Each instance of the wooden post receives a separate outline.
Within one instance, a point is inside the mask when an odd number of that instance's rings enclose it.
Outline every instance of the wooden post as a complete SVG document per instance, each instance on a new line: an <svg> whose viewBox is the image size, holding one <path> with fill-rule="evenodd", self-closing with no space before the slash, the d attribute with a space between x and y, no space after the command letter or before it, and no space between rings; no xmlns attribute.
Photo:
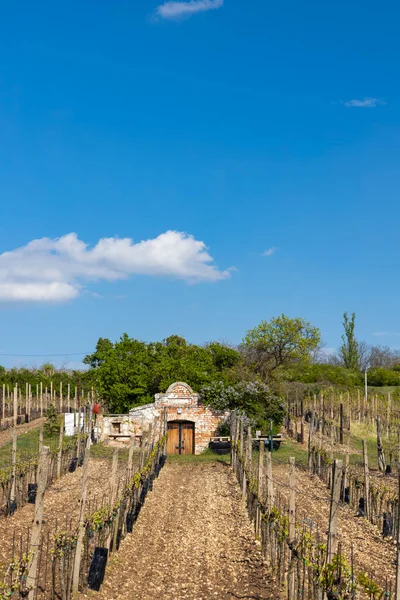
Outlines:
<svg viewBox="0 0 400 600"><path fill-rule="evenodd" d="M117 487L117 480L118 458L118 448L115 448L114 450L110 482L110 506L113 507L116 499ZM107 548L110 549L112 538L112 534L110 531L106 545Z"/></svg>
<svg viewBox="0 0 400 600"><path fill-rule="evenodd" d="M246 498L247 484L247 474L250 482L251 476L251 470L252 466L251 462L252 454L252 436L251 427L249 424L247 430L247 435L245 456L243 472L242 491L242 498L244 502ZM247 468L247 473L246 472Z"/></svg>
<svg viewBox="0 0 400 600"><path fill-rule="evenodd" d="M40 382L40 416L43 417L43 384L44 383Z"/></svg>
<svg viewBox="0 0 400 600"><path fill-rule="evenodd" d="M44 501L45 489L46 491L49 463L50 447L44 446L41 451L38 469L38 485L36 495L34 519L30 547L30 551L31 557L28 571L27 582L27 586L29 590L28 600L34 600L36 592L36 581L39 556L39 551L43 517Z"/></svg>
<svg viewBox="0 0 400 600"><path fill-rule="evenodd" d="M29 410L28 411L29 397L29 386L28 382L26 382L25 391L25 414L28 414Z"/></svg>
<svg viewBox="0 0 400 600"><path fill-rule="evenodd" d="M132 435L130 439L129 452L128 458L127 473L128 480L130 480L132 476L133 461L134 443L135 439L133 435Z"/></svg>
<svg viewBox="0 0 400 600"><path fill-rule="evenodd" d="M315 413L313 411L311 414L311 418L309 426L308 447L308 468L311 472L312 468L312 441L314 425L314 418Z"/></svg>
<svg viewBox="0 0 400 600"><path fill-rule="evenodd" d="M339 508L341 484L342 468L342 461L335 459L333 466L333 476L331 497L329 522L328 529L327 552L327 563L330 564L337 550L337 534L338 524Z"/></svg>
<svg viewBox="0 0 400 600"><path fill-rule="evenodd" d="M344 501L346 486L347 488L348 479L349 463L350 453L349 442L348 440L347 451L345 457L345 467L343 477L343 499Z"/></svg>
<svg viewBox="0 0 400 600"><path fill-rule="evenodd" d="M54 382L50 381L50 402L52 405L53 401L53 383ZM54 403L55 408L57 408L56 405L56 403Z"/></svg>
<svg viewBox="0 0 400 600"><path fill-rule="evenodd" d="M395 595L395 600L400 600L400 465L398 468L398 488L397 511L397 532L396 530L397 545L396 554L397 552L396 569Z"/></svg>
<svg viewBox="0 0 400 600"><path fill-rule="evenodd" d="M5 405L6 401L5 392L5 384L3 384L2 395L2 418L4 421L5 417Z"/></svg>
<svg viewBox="0 0 400 600"><path fill-rule="evenodd" d="M252 430L250 425L248 425L247 430L247 435L246 456L246 464L249 474L249 480L251 479L252 465Z"/></svg>
<svg viewBox="0 0 400 600"><path fill-rule="evenodd" d="M15 386L14 391L14 395L13 399L14 403L14 426L15 428L17 424L18 410L18 390L17 386Z"/></svg>
<svg viewBox="0 0 400 600"><path fill-rule="evenodd" d="M11 462L12 472L12 482L10 494L10 509L16 499L16 479L17 445L17 430L15 424L13 430L12 453L12 458Z"/></svg>
<svg viewBox="0 0 400 600"><path fill-rule="evenodd" d="M270 451L266 451L266 466L267 488L267 501L268 509L271 511L274 505L274 495L273 484L272 461L272 455Z"/></svg>
<svg viewBox="0 0 400 600"><path fill-rule="evenodd" d="M72 590L74 596L78 593L81 558L83 547L83 542L85 531L84 526L86 506L87 492L89 468L90 450L90 434L87 439L84 459L82 471L81 501L79 521L78 537L75 554L73 575Z"/></svg>
<svg viewBox="0 0 400 600"><path fill-rule="evenodd" d="M243 415L240 419L240 456L243 461L244 455L244 424Z"/></svg>
<svg viewBox="0 0 400 600"><path fill-rule="evenodd" d="M344 425L343 420L344 415L343 414L343 403L340 403L340 427L339 438L340 444L343 444L343 431Z"/></svg>
<svg viewBox="0 0 400 600"><path fill-rule="evenodd" d="M387 406L387 437L389 440L390 436L390 425L391 407L391 394L389 391L388 395Z"/></svg>
<svg viewBox="0 0 400 600"><path fill-rule="evenodd" d="M119 449L116 447L114 450L113 457L111 473L110 482L110 496L111 500L110 501L111 505L114 504L115 500L117 481L118 458L118 453Z"/></svg>
<svg viewBox="0 0 400 600"><path fill-rule="evenodd" d="M62 456L63 435L64 433L64 418L62 415L60 426L59 441L59 445L57 459L57 476L58 480L61 476Z"/></svg>
<svg viewBox="0 0 400 600"><path fill-rule="evenodd" d="M380 471L384 473L385 473L386 467L386 462L383 448L382 437L382 427L381 418L379 415L376 420L377 428L377 444L378 462L378 466Z"/></svg>
<svg viewBox="0 0 400 600"><path fill-rule="evenodd" d="M295 526L296 522L295 518L296 516L296 494L295 489L296 485L295 462L295 457L290 457L289 460L290 467L289 478L289 484L290 488L289 497L289 543L295 542L296 536Z"/></svg>
<svg viewBox="0 0 400 600"><path fill-rule="evenodd" d="M70 411L70 383L68 383L67 388L67 408L68 414Z"/></svg>
<svg viewBox="0 0 400 600"><path fill-rule="evenodd" d="M63 396L62 385L62 381L60 381L60 392L59 390L60 396L60 413L64 412L63 411Z"/></svg>
<svg viewBox="0 0 400 600"><path fill-rule="evenodd" d="M39 432L39 456L42 450L43 444L43 425L41 425Z"/></svg>
<svg viewBox="0 0 400 600"><path fill-rule="evenodd" d="M304 402L303 393L300 400L300 422L301 426L300 437L300 443L303 444L304 444Z"/></svg>
<svg viewBox="0 0 400 600"><path fill-rule="evenodd" d="M264 441L260 439L259 446L259 454L258 477L258 497L262 503L264 496Z"/></svg>
<svg viewBox="0 0 400 600"><path fill-rule="evenodd" d="M367 442L364 438L363 443L363 456L364 478L364 493L365 499L364 497L365 514L368 519L370 514L369 487L369 476L368 459L368 455Z"/></svg>
<svg viewBox="0 0 400 600"><path fill-rule="evenodd" d="M29 384L28 389L28 420L30 423L31 419L31 414L32 396L32 391L31 384Z"/></svg>

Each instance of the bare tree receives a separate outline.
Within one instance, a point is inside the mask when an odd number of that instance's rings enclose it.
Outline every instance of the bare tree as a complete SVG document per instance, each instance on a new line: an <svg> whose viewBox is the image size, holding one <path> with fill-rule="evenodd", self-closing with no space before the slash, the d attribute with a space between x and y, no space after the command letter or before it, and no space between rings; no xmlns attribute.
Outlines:
<svg viewBox="0 0 400 600"><path fill-rule="evenodd" d="M387 346L382 346L379 345L375 346L370 346L370 363L371 367L383 368L390 369L395 365L400 362L400 351L391 349Z"/></svg>

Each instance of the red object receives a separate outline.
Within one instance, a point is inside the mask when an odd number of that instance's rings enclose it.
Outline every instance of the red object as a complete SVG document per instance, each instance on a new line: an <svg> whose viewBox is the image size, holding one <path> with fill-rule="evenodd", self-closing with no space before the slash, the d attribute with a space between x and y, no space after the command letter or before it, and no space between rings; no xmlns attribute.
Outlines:
<svg viewBox="0 0 400 600"><path fill-rule="evenodd" d="M101 409L100 405L99 403L95 403L93 406L93 411L92 409L93 414L100 415Z"/></svg>

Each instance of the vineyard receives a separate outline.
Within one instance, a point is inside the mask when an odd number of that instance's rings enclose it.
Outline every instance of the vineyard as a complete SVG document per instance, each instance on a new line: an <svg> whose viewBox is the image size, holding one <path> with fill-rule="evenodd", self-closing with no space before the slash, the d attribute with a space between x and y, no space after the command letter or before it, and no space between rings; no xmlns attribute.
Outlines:
<svg viewBox="0 0 400 600"><path fill-rule="evenodd" d="M249 580L246 567L236 579L243 588L263 599L284 594L288 600L368 600L399 599L398 556L400 530L398 465L400 412L397 397L373 395L366 401L358 390L342 392L332 388L311 395L305 387L289 385L286 390L285 443L276 451L267 436L261 439L244 412L230 414L231 440L230 466L235 476L239 503L244 503L259 549L259 555L248 548L255 571ZM88 589L94 590L109 589L120 575L117 561L104 571L109 556L117 552L135 530L146 497L165 462L167 443L167 410L163 419L156 419L143 437L139 449L132 442L125 451L93 444L95 417L90 409L93 396L91 390L82 407L83 420L75 435L66 437L62 421L57 432L46 432L43 425L50 397L40 405L40 386L37 405L28 395L21 398L16 389L9 399L3 394L3 413L12 422L0 446L1 488L0 506L1 570L0 598L58 599L67 600ZM156 511L150 521L156 523L157 495L163 494L160 488L170 489L171 511L179 505L172 492L176 485L161 477L149 510ZM231 597L229 580L212 584L221 597ZM222 501L217 492L211 497L206 495L204 502L213 503L208 509L214 512ZM28 414L39 413L36 421L17 424L17 414ZM51 398L62 414L65 401L51 390ZM68 412L78 406L79 394L72 398L66 394ZM140 577L136 571L136 583L129 583L129 566L124 571L129 589L137 588ZM190 464L181 463L179 473L185 482ZM143 564L150 565L143 534ZM176 583L180 597L186 597L187 588ZM226 522L225 547L229 546L230 527ZM212 483L214 472L198 471ZM192 590L200 585L192 572ZM245 561L240 547L233 550ZM183 524L169 524L169 532ZM167 569L169 559L167 554L162 565ZM157 594L165 583L158 581ZM237 511L235 499L230 510ZM192 526L196 529L202 526L194 521Z"/></svg>

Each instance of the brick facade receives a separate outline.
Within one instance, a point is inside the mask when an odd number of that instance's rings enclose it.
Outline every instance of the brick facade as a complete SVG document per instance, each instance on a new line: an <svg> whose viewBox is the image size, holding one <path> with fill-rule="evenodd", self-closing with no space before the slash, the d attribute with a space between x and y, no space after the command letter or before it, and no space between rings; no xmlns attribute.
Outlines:
<svg viewBox="0 0 400 600"><path fill-rule="evenodd" d="M156 419L160 426L164 415L164 409L166 409L168 421L189 421L194 423L195 447L195 453L198 454L207 448L211 437L215 435L219 424L227 417L227 413L212 410L199 402L199 394L195 393L188 384L181 382L176 382L169 387L166 393L155 394L155 403L138 407L131 410L128 415L120 415L103 418L102 439L112 443L129 443L130 438L133 434L139 442L143 431L148 429L150 424Z"/></svg>

